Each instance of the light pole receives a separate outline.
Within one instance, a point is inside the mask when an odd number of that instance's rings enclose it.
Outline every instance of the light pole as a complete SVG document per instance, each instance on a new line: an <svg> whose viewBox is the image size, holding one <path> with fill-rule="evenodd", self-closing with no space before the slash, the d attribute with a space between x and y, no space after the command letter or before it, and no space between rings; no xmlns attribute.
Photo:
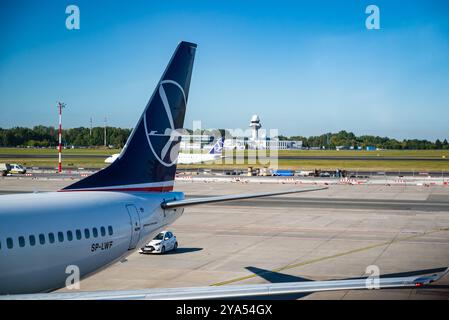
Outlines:
<svg viewBox="0 0 449 320"><path fill-rule="evenodd" d="M60 102L58 102L59 118L58 141L59 139L58 154L59 158L58 167L58 173L61 173L62 171L62 109L66 107L66 106L64 103Z"/></svg>
<svg viewBox="0 0 449 320"><path fill-rule="evenodd" d="M104 145L106 148L107 144L107 117L105 117L104 120Z"/></svg>

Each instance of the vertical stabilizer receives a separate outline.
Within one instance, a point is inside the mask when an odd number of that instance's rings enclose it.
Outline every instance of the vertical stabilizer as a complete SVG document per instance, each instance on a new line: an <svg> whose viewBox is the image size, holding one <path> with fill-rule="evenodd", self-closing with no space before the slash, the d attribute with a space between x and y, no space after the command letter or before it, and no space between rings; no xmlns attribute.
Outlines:
<svg viewBox="0 0 449 320"><path fill-rule="evenodd" d="M187 42L181 42L176 49L162 77L118 158L108 167L61 190L62 191L110 190L149 191L172 191L176 169L176 162L181 138L180 131L183 127L196 48L196 44Z"/></svg>

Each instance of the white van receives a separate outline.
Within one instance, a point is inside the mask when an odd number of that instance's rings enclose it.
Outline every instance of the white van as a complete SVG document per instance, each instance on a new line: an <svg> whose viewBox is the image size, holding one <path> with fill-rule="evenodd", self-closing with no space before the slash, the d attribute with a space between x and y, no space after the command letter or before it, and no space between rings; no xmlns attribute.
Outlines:
<svg viewBox="0 0 449 320"><path fill-rule="evenodd" d="M5 176L9 173L11 168L9 164L5 163L0 163L0 174L1 176Z"/></svg>

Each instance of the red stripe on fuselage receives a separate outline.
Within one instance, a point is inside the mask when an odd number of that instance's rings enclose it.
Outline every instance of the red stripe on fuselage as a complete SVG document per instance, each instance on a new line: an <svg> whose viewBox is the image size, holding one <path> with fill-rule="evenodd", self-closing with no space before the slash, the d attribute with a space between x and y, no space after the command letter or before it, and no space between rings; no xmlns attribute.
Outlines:
<svg viewBox="0 0 449 320"><path fill-rule="evenodd" d="M134 191L155 192L169 192L173 191L173 186L162 186L158 187L149 187L125 188L127 187L121 188L111 188L91 189L64 189L57 191L60 192L65 192L86 191L118 191L123 192L130 191Z"/></svg>

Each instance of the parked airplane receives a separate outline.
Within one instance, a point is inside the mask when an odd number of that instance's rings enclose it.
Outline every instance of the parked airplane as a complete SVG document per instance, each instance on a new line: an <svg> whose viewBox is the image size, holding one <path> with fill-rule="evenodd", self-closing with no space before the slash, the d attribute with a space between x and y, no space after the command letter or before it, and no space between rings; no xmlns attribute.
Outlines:
<svg viewBox="0 0 449 320"><path fill-rule="evenodd" d="M57 192L10 195L0 196L0 294L9 295L0 298L87 299L162 298L202 298L256 295L269 291L276 293L358 288L364 280L360 279L357 284L347 282L331 283L294 283L284 287L250 286L233 286L217 288L186 288L159 292L159 296L147 291L52 293L37 295L13 295L52 291L65 286L69 276L77 274L82 278L92 274L126 257L182 215L185 207L207 203L311 191L320 189L308 189L191 199L186 200L182 192L172 192L173 188L180 137L178 131L183 125L196 47L194 43L180 42L163 75L118 158L108 167ZM416 279L399 282L386 282L384 286L415 286Z"/></svg>
<svg viewBox="0 0 449 320"><path fill-rule="evenodd" d="M106 163L111 163L113 162L119 157L120 153L115 153L117 154L114 154L108 157L103 161Z"/></svg>
<svg viewBox="0 0 449 320"><path fill-rule="evenodd" d="M212 147L207 154L199 153L179 153L177 164L194 164L213 161L221 159L223 157L222 154L224 140L223 136L217 140L217 142Z"/></svg>
<svg viewBox="0 0 449 320"><path fill-rule="evenodd" d="M180 152L177 159L177 164L194 164L213 161L223 158L222 153L224 138L222 137L217 140L217 142L212 147L207 154L199 153L184 153ZM109 157L105 159L105 163L112 163L118 158L120 154L114 154Z"/></svg>

